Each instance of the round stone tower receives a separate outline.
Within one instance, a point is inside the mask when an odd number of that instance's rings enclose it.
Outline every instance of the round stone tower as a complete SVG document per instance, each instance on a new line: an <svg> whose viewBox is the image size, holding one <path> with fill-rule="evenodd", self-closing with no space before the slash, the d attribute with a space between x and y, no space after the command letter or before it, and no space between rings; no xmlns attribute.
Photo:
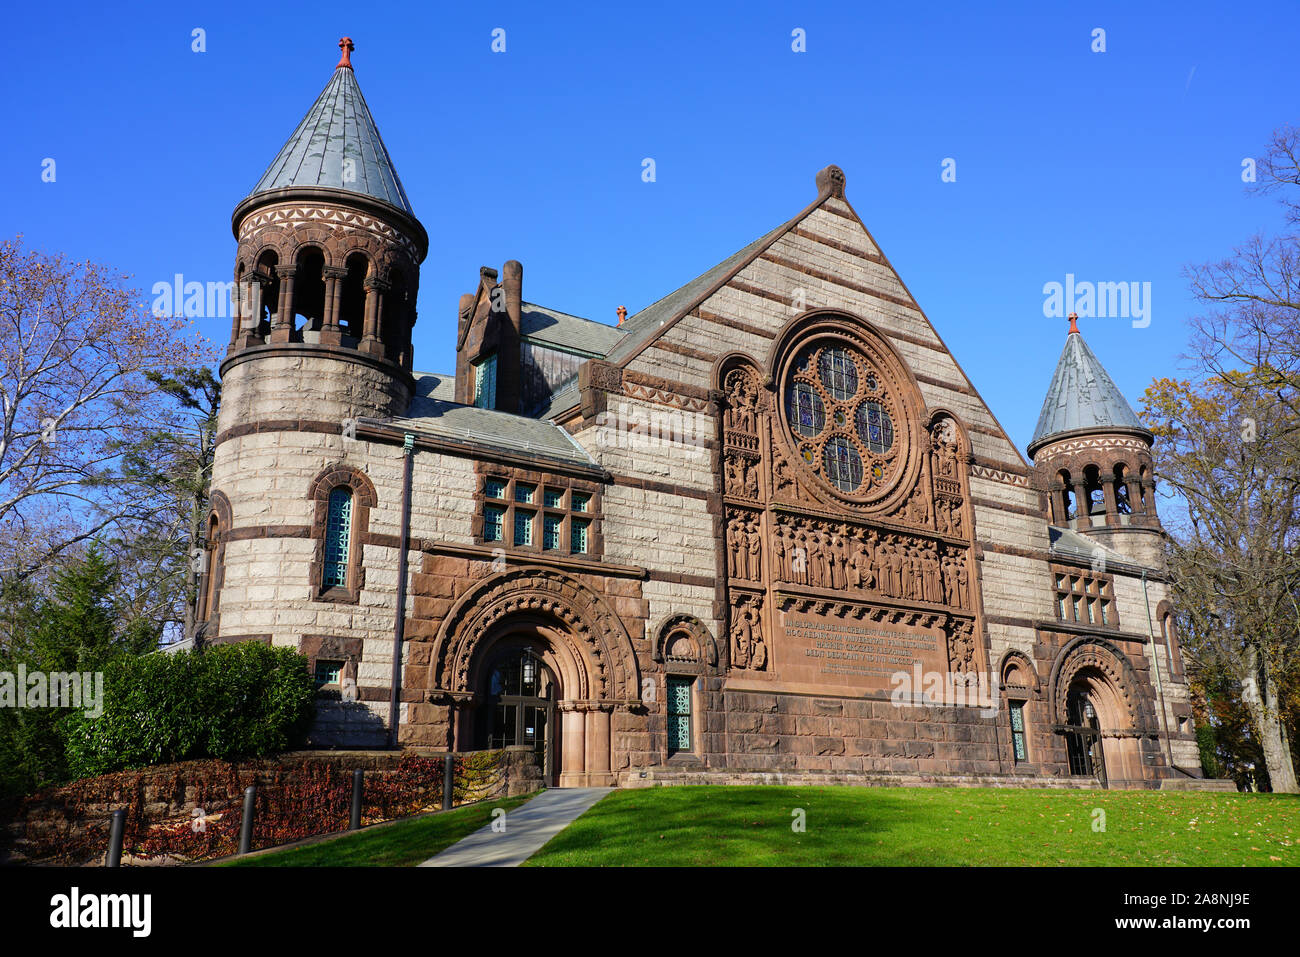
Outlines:
<svg viewBox="0 0 1300 957"><path fill-rule="evenodd" d="M352 482L355 493L345 506L358 529L375 495L367 477L377 452L365 452L354 438L357 419L405 415L414 392L411 347L420 265L427 252L428 235L414 213L358 85L351 62L352 41L344 37L341 58L324 89L250 193L234 208L232 226L238 245L235 260L235 313L227 354L220 367L222 397L214 457L207 557L198 612L202 639L259 638L289 643L289 628L283 636L267 625L298 615L298 636L323 622L307 619L323 601L356 603L365 577L361 572L340 577L320 572L327 552L323 529L327 505L310 499L313 482L328 490ZM307 567L314 583L304 588ZM348 547L360 549L359 533Z"/></svg>
<svg viewBox="0 0 1300 957"><path fill-rule="evenodd" d="M1047 499L1047 520L1053 525L1081 532L1140 563L1157 567L1161 565L1164 532L1156 511L1151 450L1153 438L1079 333L1076 314L1071 315L1068 335L1027 451L1033 460L1037 484Z"/></svg>
<svg viewBox="0 0 1300 957"><path fill-rule="evenodd" d="M234 210L231 225L238 243L234 276L237 302L227 357L222 364L221 431L296 417L333 421L360 415L403 414L413 393L411 342L420 265L427 251L427 234L415 216L355 78L350 59L352 41L340 40L343 56L321 94L250 193Z"/></svg>

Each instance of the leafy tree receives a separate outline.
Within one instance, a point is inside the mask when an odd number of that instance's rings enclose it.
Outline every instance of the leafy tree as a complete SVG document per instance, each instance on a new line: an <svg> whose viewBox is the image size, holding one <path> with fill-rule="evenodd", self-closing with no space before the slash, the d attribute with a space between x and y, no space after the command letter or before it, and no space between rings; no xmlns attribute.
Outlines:
<svg viewBox="0 0 1300 957"><path fill-rule="evenodd" d="M1300 608L1296 600L1300 582L1300 486L1294 480L1296 461L1284 436L1292 423L1289 408L1216 376L1200 384L1159 378L1146 390L1146 418L1160 441L1155 447L1156 467L1166 489L1172 489L1186 504L1186 518L1179 519L1167 513L1169 574L1183 624L1183 646L1194 668L1206 674L1206 686L1224 692L1224 676L1235 682L1237 697L1250 717L1273 791L1297 791L1286 692L1300 668Z"/></svg>
<svg viewBox="0 0 1300 957"><path fill-rule="evenodd" d="M120 277L97 263L69 263L62 256L24 250L20 238L0 243L0 577L6 580L38 574L65 552L113 533L122 522L145 515L147 506L129 483L117 482L114 469L118 445L156 418L158 392L145 375L196 362L206 352L196 343L181 341L184 320L153 317Z"/></svg>
<svg viewBox="0 0 1300 957"><path fill-rule="evenodd" d="M220 399L220 385L210 369L201 366L175 369L168 374L149 371L144 376L168 402L160 408L157 421L119 444L121 481L138 489L140 495L151 502L151 507L128 527L129 536L118 541L115 551L135 614L156 619L166 627L179 625L185 637L193 636L197 587L202 569L198 559L204 556L204 517L207 512L217 417Z"/></svg>
<svg viewBox="0 0 1300 957"><path fill-rule="evenodd" d="M16 675L20 665L30 672L101 672L114 660L138 656L157 647L159 628L154 622L124 614L116 594L119 573L96 545L91 546L83 559L73 562L52 578L49 595L42 595L27 581L11 581L0 592L4 633L0 635L0 670ZM45 785L68 779L66 736L69 718L81 714L68 708L40 707L0 707L0 796L25 793Z"/></svg>

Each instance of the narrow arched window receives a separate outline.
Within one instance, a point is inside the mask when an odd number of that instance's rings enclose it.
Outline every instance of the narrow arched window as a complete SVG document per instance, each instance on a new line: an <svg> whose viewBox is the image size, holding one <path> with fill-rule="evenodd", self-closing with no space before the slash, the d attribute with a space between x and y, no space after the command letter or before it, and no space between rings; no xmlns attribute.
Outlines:
<svg viewBox="0 0 1300 957"><path fill-rule="evenodd" d="M339 587L346 588L350 556L353 496L350 488L339 486L331 491L328 502L323 582L324 588Z"/></svg>

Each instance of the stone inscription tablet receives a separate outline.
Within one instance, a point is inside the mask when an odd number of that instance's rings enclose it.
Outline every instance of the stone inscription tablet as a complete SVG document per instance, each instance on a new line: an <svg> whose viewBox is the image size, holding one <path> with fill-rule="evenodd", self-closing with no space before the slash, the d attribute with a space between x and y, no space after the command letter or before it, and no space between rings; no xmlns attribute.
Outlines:
<svg viewBox="0 0 1300 957"><path fill-rule="evenodd" d="M945 637L941 631L854 619L783 614L780 666L781 677L785 680L887 690L892 687L891 676L900 671L910 673L919 661L923 671L938 670L946 659Z"/></svg>

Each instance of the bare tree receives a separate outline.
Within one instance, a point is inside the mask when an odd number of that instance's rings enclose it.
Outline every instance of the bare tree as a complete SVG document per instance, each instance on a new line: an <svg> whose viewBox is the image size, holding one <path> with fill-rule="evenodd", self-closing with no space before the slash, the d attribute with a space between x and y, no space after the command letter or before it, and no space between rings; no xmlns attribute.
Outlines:
<svg viewBox="0 0 1300 957"><path fill-rule="evenodd" d="M158 393L144 373L194 364L205 355L201 345L180 338L184 320L152 316L121 277L94 263L68 263L63 256L25 251L20 238L0 243L0 575L13 580L34 575L67 550L112 531L118 524L143 514L148 506L128 483L117 481L118 448L151 419Z"/></svg>

